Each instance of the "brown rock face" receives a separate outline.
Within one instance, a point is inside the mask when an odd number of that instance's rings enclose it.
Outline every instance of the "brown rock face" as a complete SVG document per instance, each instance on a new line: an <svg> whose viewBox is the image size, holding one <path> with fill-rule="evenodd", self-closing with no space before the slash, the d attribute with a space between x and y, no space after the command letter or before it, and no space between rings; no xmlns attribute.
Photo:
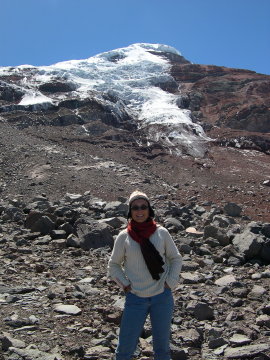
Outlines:
<svg viewBox="0 0 270 360"><path fill-rule="evenodd" d="M192 111L195 121L200 121L211 137L214 126L223 129L220 134L223 138L224 130L226 128L226 136L230 138L241 135L246 138L250 136L247 132L257 133L257 137L265 143L265 138L269 139L270 125L270 76L256 73L248 70L236 69L207 65L173 63L171 70L172 75L180 86L179 94L183 97L182 106L186 107ZM239 131L238 135L231 129ZM256 139L252 138L251 142Z"/></svg>

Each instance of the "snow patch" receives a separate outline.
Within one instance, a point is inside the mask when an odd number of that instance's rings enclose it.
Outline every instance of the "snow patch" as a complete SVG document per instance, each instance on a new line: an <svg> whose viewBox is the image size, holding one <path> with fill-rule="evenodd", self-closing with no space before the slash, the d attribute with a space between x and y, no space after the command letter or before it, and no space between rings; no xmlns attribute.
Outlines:
<svg viewBox="0 0 270 360"><path fill-rule="evenodd" d="M33 92L32 93L26 94L22 99L19 104L20 105L26 106L27 105L32 105L45 103L52 104L53 102L54 101L50 98L40 93L40 94Z"/></svg>

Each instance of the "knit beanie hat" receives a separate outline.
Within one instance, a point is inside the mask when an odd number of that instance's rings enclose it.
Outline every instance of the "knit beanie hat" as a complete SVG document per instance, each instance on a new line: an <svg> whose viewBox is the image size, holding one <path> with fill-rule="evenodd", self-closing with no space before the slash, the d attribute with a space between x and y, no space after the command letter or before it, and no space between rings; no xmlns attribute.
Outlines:
<svg viewBox="0 0 270 360"><path fill-rule="evenodd" d="M130 206L132 202L138 199L142 199L146 200L150 205L150 202L148 196L144 193L138 190L136 190L130 195L129 200L129 206Z"/></svg>
<svg viewBox="0 0 270 360"><path fill-rule="evenodd" d="M149 205L149 216L154 219L155 215L153 208L151 207L149 197L144 193L138 190L136 190L130 195L128 203L129 207L127 218L127 219L131 218L131 206L132 202L138 199L143 199L147 201Z"/></svg>

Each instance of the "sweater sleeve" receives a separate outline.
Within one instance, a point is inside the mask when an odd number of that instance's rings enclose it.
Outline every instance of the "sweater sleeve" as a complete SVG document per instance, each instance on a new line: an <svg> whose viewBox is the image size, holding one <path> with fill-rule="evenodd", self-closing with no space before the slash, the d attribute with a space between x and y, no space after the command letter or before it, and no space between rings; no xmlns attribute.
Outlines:
<svg viewBox="0 0 270 360"><path fill-rule="evenodd" d="M122 265L124 261L125 257L125 242L126 234L122 231L117 237L115 241L113 249L108 265L108 275L122 288L127 286L131 283L130 282L125 275Z"/></svg>
<svg viewBox="0 0 270 360"><path fill-rule="evenodd" d="M165 229L165 244L166 258L169 263L169 270L168 275L166 279L166 281L170 288L173 289L177 286L179 280L179 276L182 266L182 257L179 252L169 232Z"/></svg>

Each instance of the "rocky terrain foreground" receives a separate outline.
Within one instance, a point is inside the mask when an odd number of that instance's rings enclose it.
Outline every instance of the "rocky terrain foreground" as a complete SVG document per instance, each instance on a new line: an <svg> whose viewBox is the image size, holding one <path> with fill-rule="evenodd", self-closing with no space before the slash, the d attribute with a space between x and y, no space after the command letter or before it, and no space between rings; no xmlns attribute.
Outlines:
<svg viewBox="0 0 270 360"><path fill-rule="evenodd" d="M1 207L1 235L0 244L1 266L1 282L0 287L2 360L36 359L40 360L81 359L111 359L116 345L118 328L124 296L114 283L107 278L106 269L115 235L126 223L125 217L127 206L123 198L108 203L92 196L90 191L82 195L68 194L58 201L50 202L43 194L26 202L18 197L3 201ZM241 216L242 208L234 203L227 203L223 208L207 204L200 206L196 204L195 198L185 205L169 200L166 195L156 195L153 200L159 221L170 230L184 259L180 283L174 293L175 311L172 327L172 359L269 359L270 353L269 337L270 333L270 224L252 221ZM151 329L147 322L137 352L137 359L151 359Z"/></svg>

